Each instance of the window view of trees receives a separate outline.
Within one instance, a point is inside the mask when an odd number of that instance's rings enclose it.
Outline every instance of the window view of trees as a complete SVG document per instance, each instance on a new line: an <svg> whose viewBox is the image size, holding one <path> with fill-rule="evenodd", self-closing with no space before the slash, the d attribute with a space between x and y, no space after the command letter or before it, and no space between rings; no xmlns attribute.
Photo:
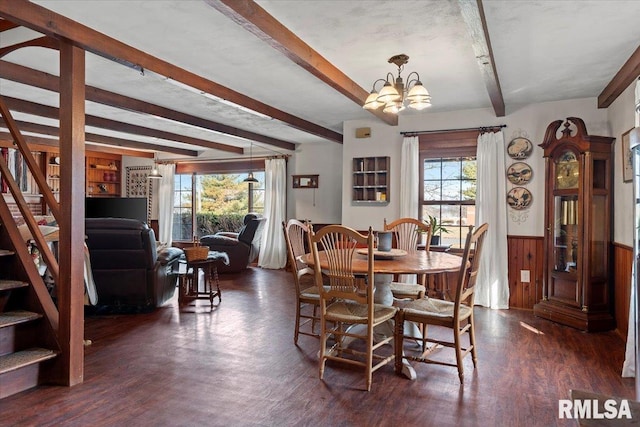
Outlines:
<svg viewBox="0 0 640 427"><path fill-rule="evenodd" d="M467 232L466 226L474 224L475 220L475 209L477 166L475 157L458 157L454 158L435 158L425 159L422 170L424 191L422 195L422 218L426 219L430 216L436 217L443 228L437 235L441 236L440 244L461 247Z"/></svg>
<svg viewBox="0 0 640 427"><path fill-rule="evenodd" d="M177 240L191 240L194 235L198 237L220 231L238 231L241 226L244 215L249 212L264 213L264 171L256 171L253 176L260 182L254 183L247 183L243 181L248 175L235 173L198 175L175 175L173 238Z"/></svg>
<svg viewBox="0 0 640 427"><path fill-rule="evenodd" d="M242 181L244 178L237 174L218 174L214 175L207 175L197 176L197 200L199 204L196 211L220 214L225 214L249 212L249 189L247 184Z"/></svg>

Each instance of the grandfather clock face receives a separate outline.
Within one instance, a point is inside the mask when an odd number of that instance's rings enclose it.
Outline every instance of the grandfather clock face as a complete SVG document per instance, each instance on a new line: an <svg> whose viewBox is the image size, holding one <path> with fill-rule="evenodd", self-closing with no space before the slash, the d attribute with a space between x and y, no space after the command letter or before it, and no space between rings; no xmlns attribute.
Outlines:
<svg viewBox="0 0 640 427"><path fill-rule="evenodd" d="M571 189L578 188L579 178L579 164L576 155L573 151L568 150L562 153L556 161L555 176L555 189Z"/></svg>

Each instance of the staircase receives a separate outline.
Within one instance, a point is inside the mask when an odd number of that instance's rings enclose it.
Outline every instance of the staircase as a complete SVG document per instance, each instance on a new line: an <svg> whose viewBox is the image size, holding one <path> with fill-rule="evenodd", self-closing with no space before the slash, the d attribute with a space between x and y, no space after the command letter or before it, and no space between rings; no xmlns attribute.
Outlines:
<svg viewBox="0 0 640 427"><path fill-rule="evenodd" d="M50 381L55 368L54 358L61 352L55 337L56 335L29 278L37 277L42 282L35 285L45 287L26 247L13 247L7 228L13 227L17 233L16 224L0 224L0 399ZM7 205L0 195L0 204ZM21 262L25 257L28 263Z"/></svg>
<svg viewBox="0 0 640 427"><path fill-rule="evenodd" d="M81 301L81 294L75 291L63 295L66 302L59 313L36 266L4 196L0 194L0 399L10 396L41 384L73 385L82 382L83 368L83 353L81 337L82 321L72 322L72 305L75 309ZM61 286L59 279L59 265L43 236L4 157L0 155L0 184L10 192L17 207L25 222L58 289L72 289L72 282ZM44 209L50 211L59 222L62 217L60 206L48 185L43 171L31 152L3 99L0 96L0 113L13 138L14 144L20 152L41 194ZM76 285L79 279L72 279Z"/></svg>

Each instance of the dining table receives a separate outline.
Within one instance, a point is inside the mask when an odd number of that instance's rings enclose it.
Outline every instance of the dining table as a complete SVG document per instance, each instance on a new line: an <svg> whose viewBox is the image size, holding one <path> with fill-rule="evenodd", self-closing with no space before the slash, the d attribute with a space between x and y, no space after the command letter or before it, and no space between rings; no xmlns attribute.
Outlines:
<svg viewBox="0 0 640 427"><path fill-rule="evenodd" d="M393 305L393 297L390 287L394 274L423 274L430 275L457 271L461 268L462 257L450 253L420 250L409 252L393 249L389 251L380 251L374 250L374 275L375 293L374 298L376 303L388 305ZM352 262L352 269L355 274L366 274L368 270L368 258L365 248L357 251ZM320 268L324 270L329 268L325 251L319 251ZM300 257L300 261L312 267L314 266L313 254L309 253Z"/></svg>
<svg viewBox="0 0 640 427"><path fill-rule="evenodd" d="M388 251L379 251L374 248L374 301L379 304L393 305L393 295L390 286L394 276L398 274L438 274L458 271L462 263L462 257L450 253L420 250L409 252L398 249L392 249ZM367 248L357 249L352 261L352 269L355 274L368 274L368 253ZM415 379L416 375L414 370L407 360L403 360L403 373L407 378ZM300 261L313 268L315 264L312 252L299 256ZM321 270L327 270L329 266L325 251L318 251L320 266ZM387 325L376 329L376 333L386 336L393 333L393 325ZM420 333L417 327L413 324L405 324L405 330L410 327L410 335L418 337Z"/></svg>

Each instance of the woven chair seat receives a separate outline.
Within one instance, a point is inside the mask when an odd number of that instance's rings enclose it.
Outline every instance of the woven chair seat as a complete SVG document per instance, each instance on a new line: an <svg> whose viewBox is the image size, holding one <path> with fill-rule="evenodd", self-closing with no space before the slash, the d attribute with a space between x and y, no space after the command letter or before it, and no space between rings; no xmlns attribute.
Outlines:
<svg viewBox="0 0 640 427"><path fill-rule="evenodd" d="M453 319L454 311L455 307L454 302L432 298L422 298L424 299L415 300L408 303L403 307L406 315L409 316L413 315L422 316L427 316L444 319L448 318ZM460 320L464 319L470 316L472 312L472 308L464 304L460 304Z"/></svg>
<svg viewBox="0 0 640 427"><path fill-rule="evenodd" d="M352 324L367 324L367 306L350 301L336 301L327 307L326 318L327 320ZM374 323L376 324L393 318L397 311L397 307L374 304Z"/></svg>
<svg viewBox="0 0 640 427"><path fill-rule="evenodd" d="M305 299L312 299L320 301L319 300L319 292L317 287L316 286L312 286L301 291L300 294L300 298Z"/></svg>
<svg viewBox="0 0 640 427"><path fill-rule="evenodd" d="M419 284L412 284L397 282L392 282L390 285L390 289L393 294L394 298L409 298L416 299L425 293L425 287Z"/></svg>

